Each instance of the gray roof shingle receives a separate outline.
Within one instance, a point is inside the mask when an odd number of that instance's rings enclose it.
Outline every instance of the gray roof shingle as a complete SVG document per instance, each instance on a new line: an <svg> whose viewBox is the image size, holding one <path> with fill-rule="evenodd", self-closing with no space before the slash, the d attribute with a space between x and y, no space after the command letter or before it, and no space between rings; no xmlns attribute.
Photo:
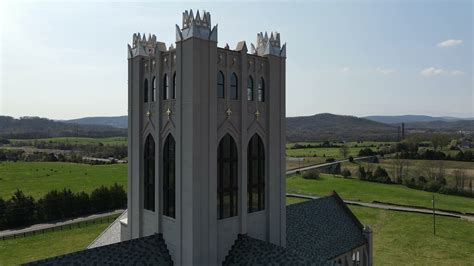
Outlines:
<svg viewBox="0 0 474 266"><path fill-rule="evenodd" d="M306 258L314 260L329 260L367 243L363 231L362 225L335 192L333 195L287 206L287 248Z"/></svg>
<svg viewBox="0 0 474 266"><path fill-rule="evenodd" d="M105 246L90 249L37 261L25 265L174 265L164 240L161 234L155 234L153 235L139 238Z"/></svg>

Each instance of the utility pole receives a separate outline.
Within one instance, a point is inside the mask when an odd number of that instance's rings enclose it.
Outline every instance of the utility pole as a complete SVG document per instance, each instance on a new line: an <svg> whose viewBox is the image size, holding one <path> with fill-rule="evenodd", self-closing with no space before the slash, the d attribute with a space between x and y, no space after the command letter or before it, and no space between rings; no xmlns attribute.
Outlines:
<svg viewBox="0 0 474 266"><path fill-rule="evenodd" d="M435 237L436 233L435 218L435 198L433 193L432 198L432 202L433 218L433 234Z"/></svg>

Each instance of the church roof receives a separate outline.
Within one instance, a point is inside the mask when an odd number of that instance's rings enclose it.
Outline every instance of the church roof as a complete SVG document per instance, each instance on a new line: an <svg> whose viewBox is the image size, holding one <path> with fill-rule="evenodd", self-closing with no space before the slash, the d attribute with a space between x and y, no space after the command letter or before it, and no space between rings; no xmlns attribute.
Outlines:
<svg viewBox="0 0 474 266"><path fill-rule="evenodd" d="M164 240L161 234L155 234L150 236L144 237L109 245L85 250L60 256L50 258L30 263L25 265L174 265Z"/></svg>
<svg viewBox="0 0 474 266"><path fill-rule="evenodd" d="M224 261L224 265L254 264L259 265L277 264L290 265L330 265L333 258L366 244L366 240L363 233L363 226L337 194L335 193L329 196L287 206L287 244L286 248L244 235L239 235ZM105 246L90 249L34 262L28 265L93 265L112 264L116 265L129 264L162 265L172 265L173 263L165 242L161 234L156 234L151 236L139 238Z"/></svg>
<svg viewBox="0 0 474 266"><path fill-rule="evenodd" d="M363 226L337 194L333 193L334 195L287 206L287 248L294 251L301 256L314 260L329 260L356 248L366 244L366 239L363 233Z"/></svg>

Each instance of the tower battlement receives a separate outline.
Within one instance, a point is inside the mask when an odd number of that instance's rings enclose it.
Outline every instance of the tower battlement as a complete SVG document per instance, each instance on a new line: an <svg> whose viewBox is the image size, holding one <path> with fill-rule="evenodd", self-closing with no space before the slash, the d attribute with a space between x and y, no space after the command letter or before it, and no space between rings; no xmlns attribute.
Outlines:
<svg viewBox="0 0 474 266"><path fill-rule="evenodd" d="M211 16L209 12L203 11L203 15L201 16L198 9L195 16L192 10L188 11L186 10L183 14L182 21L182 25L181 29L177 24L176 27L176 41L182 41L194 37L206 40L209 40L217 42L217 25L211 28Z"/></svg>
<svg viewBox="0 0 474 266"><path fill-rule="evenodd" d="M276 32L271 32L269 37L267 32L263 33L261 32L257 34L257 48L251 43L251 52L255 54L255 53L261 56L269 54L277 56L286 57L286 43L281 48L280 37L280 33Z"/></svg>
<svg viewBox="0 0 474 266"><path fill-rule="evenodd" d="M157 41L156 35L148 34L148 39L144 32L143 36L139 33L134 33L132 40L132 46L128 45L128 58L132 58L136 56L151 56L155 55L156 50L165 51L166 47L164 43Z"/></svg>
<svg viewBox="0 0 474 266"><path fill-rule="evenodd" d="M202 19L198 10L195 17L193 14L192 8L188 13L187 9L184 13L183 11L182 25L182 29L186 29L195 26L209 28L210 30L211 26L211 17L210 13L205 11L204 9L202 17Z"/></svg>

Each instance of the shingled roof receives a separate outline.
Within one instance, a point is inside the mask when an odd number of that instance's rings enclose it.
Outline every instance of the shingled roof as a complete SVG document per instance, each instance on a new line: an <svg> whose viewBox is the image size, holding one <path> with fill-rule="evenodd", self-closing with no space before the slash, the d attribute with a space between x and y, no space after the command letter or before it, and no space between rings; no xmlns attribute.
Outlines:
<svg viewBox="0 0 474 266"><path fill-rule="evenodd" d="M367 243L363 231L363 226L357 219L337 194L333 192L333 195L287 206L287 244L286 248L244 235L239 235L224 261L223 265L332 265L331 259L346 253ZM34 262L28 265L111 265L137 265L172 265L173 263L165 242L161 234L153 235L64 255Z"/></svg>
<svg viewBox="0 0 474 266"><path fill-rule="evenodd" d="M144 237L109 245L85 250L60 256L37 261L25 265L174 265L164 240L161 234L155 234L150 236Z"/></svg>
<svg viewBox="0 0 474 266"><path fill-rule="evenodd" d="M295 252L301 256L311 260L329 260L352 250L366 244L366 239L363 233L363 226L335 192L333 195L287 206L287 248Z"/></svg>
<svg viewBox="0 0 474 266"><path fill-rule="evenodd" d="M224 266L233 265L305 265L311 265L312 261L300 256L292 251L269 242L260 240L240 234L226 257L225 261L223 263Z"/></svg>

